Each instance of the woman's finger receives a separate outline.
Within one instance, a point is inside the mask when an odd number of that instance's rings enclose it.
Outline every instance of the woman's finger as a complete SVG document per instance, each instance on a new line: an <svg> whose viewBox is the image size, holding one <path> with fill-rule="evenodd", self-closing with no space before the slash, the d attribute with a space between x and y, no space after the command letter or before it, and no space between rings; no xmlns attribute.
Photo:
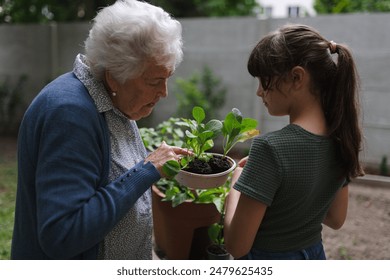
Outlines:
<svg viewBox="0 0 390 280"><path fill-rule="evenodd" d="M187 149L182 148L174 146L171 146L172 150L176 153L174 154L188 155L192 155L193 153L193 152Z"/></svg>

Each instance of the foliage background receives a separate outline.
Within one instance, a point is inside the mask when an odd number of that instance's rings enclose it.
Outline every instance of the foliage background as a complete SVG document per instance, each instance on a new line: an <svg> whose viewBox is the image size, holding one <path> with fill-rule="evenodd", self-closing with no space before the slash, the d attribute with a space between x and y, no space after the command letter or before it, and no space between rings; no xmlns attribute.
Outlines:
<svg viewBox="0 0 390 280"><path fill-rule="evenodd" d="M365 12L385 12L390 11L390 0L315 0L314 4L314 8L318 14L331 14L344 13Z"/></svg>
<svg viewBox="0 0 390 280"><path fill-rule="evenodd" d="M45 23L54 21L57 22L90 21L96 14L99 9L105 6L113 4L116 0L2 0L0 3L0 23ZM145 1L163 8L177 18L198 17L215 17L238 16L245 16L254 15L262 9L256 0L210 0L206 1L202 0L148 0ZM368 12L383 12L390 11L390 0L314 0L314 8L318 14L341 13Z"/></svg>
<svg viewBox="0 0 390 280"><path fill-rule="evenodd" d="M116 0L2 0L0 3L0 22L5 23L45 23L54 21L59 22L82 21L88 21L92 19L100 8L113 4ZM258 5L255 0L210 0L206 1L200 0L151 0L147 2L161 7L176 17L196 17L245 16L254 14L255 9Z"/></svg>

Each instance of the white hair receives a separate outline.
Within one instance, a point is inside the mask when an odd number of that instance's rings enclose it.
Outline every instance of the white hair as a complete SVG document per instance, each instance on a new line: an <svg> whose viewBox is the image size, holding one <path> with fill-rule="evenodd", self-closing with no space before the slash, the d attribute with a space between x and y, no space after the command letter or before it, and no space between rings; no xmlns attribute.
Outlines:
<svg viewBox="0 0 390 280"><path fill-rule="evenodd" d="M147 3L134 0L118 0L113 5L102 8L93 21L93 25L85 42L85 53L87 61L95 78L102 80L107 69L118 82L122 83L131 78L135 78L141 75L147 62L154 59L158 64L174 69L182 60L183 53L182 48L182 31L181 24L162 9Z"/></svg>

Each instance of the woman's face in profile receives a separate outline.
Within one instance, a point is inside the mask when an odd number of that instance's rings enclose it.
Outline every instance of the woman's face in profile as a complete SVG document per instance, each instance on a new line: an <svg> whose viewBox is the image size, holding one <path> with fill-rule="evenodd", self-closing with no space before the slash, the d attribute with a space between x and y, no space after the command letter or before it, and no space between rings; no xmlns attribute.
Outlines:
<svg viewBox="0 0 390 280"><path fill-rule="evenodd" d="M110 96L115 107L118 109L129 118L133 120L138 120L147 116L150 115L154 107L160 99L168 96L167 82L169 77L173 74L173 70L158 64L154 61L148 63L142 75L137 78L127 80L124 84L120 84L111 78L109 82L111 90L116 91L116 96Z"/></svg>

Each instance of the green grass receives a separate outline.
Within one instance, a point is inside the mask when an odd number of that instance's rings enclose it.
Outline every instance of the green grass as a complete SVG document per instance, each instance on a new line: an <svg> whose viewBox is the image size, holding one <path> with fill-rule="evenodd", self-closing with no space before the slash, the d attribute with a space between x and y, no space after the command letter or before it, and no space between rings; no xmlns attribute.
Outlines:
<svg viewBox="0 0 390 280"><path fill-rule="evenodd" d="M339 255L341 260L351 260L351 258L348 252L347 248L346 248L342 246L340 246L338 252L339 250Z"/></svg>
<svg viewBox="0 0 390 280"><path fill-rule="evenodd" d="M15 159L7 159L7 160L0 158L0 259L10 259L10 252L12 236L14 216L15 199L16 195L17 175L17 165Z"/></svg>

